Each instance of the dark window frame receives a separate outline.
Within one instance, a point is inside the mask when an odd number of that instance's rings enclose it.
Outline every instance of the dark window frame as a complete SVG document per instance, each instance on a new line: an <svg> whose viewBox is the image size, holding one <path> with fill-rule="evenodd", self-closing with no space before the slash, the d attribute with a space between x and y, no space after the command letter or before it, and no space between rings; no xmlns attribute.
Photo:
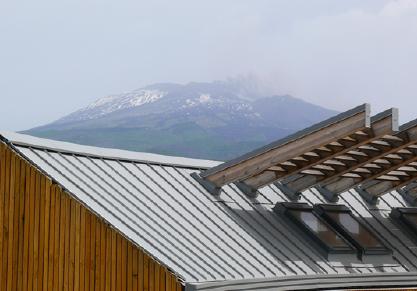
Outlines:
<svg viewBox="0 0 417 291"><path fill-rule="evenodd" d="M354 247L358 249L361 258L365 255L383 255L392 254L392 251L386 247L380 238L354 215L351 210L344 205L332 204L316 204L313 208L315 213L322 218L333 228L351 243ZM328 215L329 212L338 213L344 213L348 214L351 218L357 222L359 226L367 231L378 242L380 246L365 246L360 243L355 237L351 235L351 232L342 225L334 220L330 215Z"/></svg>
<svg viewBox="0 0 417 291"><path fill-rule="evenodd" d="M277 203L274 209L274 211L282 215L287 219L296 225L297 225L300 232L314 242L324 253L328 255L339 254L343 254L357 255L357 250L347 239L313 211L313 207L306 203L286 202ZM335 233L342 240L346 247L341 247L333 246L318 236L308 225L298 218L293 215L292 211L307 211L314 215L317 220L324 225L331 231Z"/></svg>
<svg viewBox="0 0 417 291"><path fill-rule="evenodd" d="M413 222L407 218L407 214L413 214L417 215L417 208L415 207L399 207L397 208L393 208L390 214L390 216L400 222L401 222L402 225L406 226L407 230L415 235L417 240L417 224Z"/></svg>

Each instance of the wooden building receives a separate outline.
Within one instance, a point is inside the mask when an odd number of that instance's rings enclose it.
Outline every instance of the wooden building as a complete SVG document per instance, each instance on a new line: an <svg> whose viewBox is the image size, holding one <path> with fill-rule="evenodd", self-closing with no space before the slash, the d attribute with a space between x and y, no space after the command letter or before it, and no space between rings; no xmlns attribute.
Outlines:
<svg viewBox="0 0 417 291"><path fill-rule="evenodd" d="M226 163L90 147L42 139L9 132L0 132L0 290L186 290L417 290L417 210L414 206L417 194L417 121L400 126L395 108L370 117L368 105L363 105Z"/></svg>

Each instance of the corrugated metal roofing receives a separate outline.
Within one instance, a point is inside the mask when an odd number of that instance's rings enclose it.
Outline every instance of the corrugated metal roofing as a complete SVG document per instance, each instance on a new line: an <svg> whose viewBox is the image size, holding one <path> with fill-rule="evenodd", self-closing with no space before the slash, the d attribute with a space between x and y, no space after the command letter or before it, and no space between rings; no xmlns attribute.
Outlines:
<svg viewBox="0 0 417 291"><path fill-rule="evenodd" d="M288 200L274 185L261 188L258 198L248 198L233 184L223 187L220 196L216 197L207 192L190 174L214 165L218 162L168 157L81 146L66 143L56 142L9 133L1 133L3 137L13 144L20 153L64 187L77 199L162 263L170 268L186 282L203 289L211 287L202 283L216 281L263 280L270 281L274 278L308 278L327 275L338 276L348 276L362 274L400 273L417 271L417 245L388 218L392 207L409 205L396 191L382 196L377 206L370 206L353 190L342 194L339 202L351 208L356 216L376 233L394 252L394 260L374 262L354 262L328 261L296 231L277 216L272 209L277 202ZM301 200L308 203L326 203L325 199L315 190L303 192Z"/></svg>

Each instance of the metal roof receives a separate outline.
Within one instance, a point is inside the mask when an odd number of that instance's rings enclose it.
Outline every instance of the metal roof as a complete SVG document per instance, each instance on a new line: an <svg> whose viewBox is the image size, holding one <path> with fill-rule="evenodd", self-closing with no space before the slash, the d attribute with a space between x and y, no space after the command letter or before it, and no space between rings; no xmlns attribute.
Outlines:
<svg viewBox="0 0 417 291"><path fill-rule="evenodd" d="M11 133L0 133L3 139L50 177L65 188L68 192L124 235L182 278L189 289L213 290L256 289L295 290L294 283L288 284L288 280L297 281L305 289L317 287L317 278L333 278L329 288L344 283L343 287L356 286L354 282L361 281L363 286L368 286L383 274L397 278L392 280L399 285L415 285L417 268L417 245L388 218L392 207L408 207L408 203L396 191L381 196L376 205L370 205L353 190L342 193L338 202L349 207L358 218L378 235L393 252L393 259L381 258L370 261L329 261L307 242L302 235L280 219L272 210L275 203L289 200L273 183L259 190L260 194L255 198L248 197L233 184L224 186L219 196L213 196L189 175L217 164L219 162L180 158L82 146L52 141ZM302 192L301 201L311 204L327 202L320 192L313 189ZM348 280L348 277L361 279Z"/></svg>

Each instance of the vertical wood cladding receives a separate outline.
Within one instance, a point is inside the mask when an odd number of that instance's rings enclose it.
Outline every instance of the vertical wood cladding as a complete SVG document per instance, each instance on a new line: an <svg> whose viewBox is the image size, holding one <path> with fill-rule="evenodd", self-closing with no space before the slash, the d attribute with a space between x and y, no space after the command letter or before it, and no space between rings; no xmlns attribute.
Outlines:
<svg viewBox="0 0 417 291"><path fill-rule="evenodd" d="M18 155L4 143L0 142L0 290L10 291L19 290L62 290L66 291L85 290L101 290L105 291L116 290L157 290L178 291L182 290L182 285L172 273L122 236L115 230L69 195L57 185Z"/></svg>

